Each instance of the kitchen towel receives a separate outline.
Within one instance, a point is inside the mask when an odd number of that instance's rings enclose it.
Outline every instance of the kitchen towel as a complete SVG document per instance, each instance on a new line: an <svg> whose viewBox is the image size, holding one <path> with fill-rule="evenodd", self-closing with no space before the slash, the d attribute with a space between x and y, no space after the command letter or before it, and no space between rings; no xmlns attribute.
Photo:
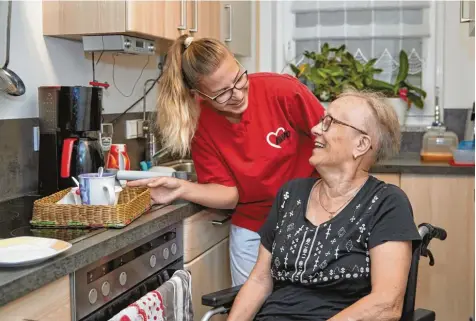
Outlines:
<svg viewBox="0 0 476 321"><path fill-rule="evenodd" d="M163 301L161 295L158 291L151 291L137 301L133 303L116 315L108 321L165 321L165 314L164 310Z"/></svg>
<svg viewBox="0 0 476 321"><path fill-rule="evenodd" d="M193 308L192 303L191 280L191 276L189 272L184 270L177 270L170 279L157 289L163 299L165 310L165 316L167 321L193 321Z"/></svg>
<svg viewBox="0 0 476 321"><path fill-rule="evenodd" d="M191 292L191 276L188 271L178 270L173 275L168 281L163 284L157 289L148 293L137 301L133 303L109 320L110 321L193 321L192 293Z"/></svg>

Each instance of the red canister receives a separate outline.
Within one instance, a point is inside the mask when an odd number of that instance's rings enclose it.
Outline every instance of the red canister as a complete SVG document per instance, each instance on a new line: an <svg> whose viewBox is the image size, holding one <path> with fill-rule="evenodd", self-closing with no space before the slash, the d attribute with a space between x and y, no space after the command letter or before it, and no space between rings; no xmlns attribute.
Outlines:
<svg viewBox="0 0 476 321"><path fill-rule="evenodd" d="M124 144L112 144L108 155L108 158L106 167L110 169L126 170L130 170L130 161L129 157L127 153L127 146Z"/></svg>

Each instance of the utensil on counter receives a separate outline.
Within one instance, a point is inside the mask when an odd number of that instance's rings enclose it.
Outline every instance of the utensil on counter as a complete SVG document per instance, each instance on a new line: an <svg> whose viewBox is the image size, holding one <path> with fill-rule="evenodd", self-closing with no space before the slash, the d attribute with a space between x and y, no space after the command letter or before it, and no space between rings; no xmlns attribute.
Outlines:
<svg viewBox="0 0 476 321"><path fill-rule="evenodd" d="M188 173L184 171L176 171L172 172L160 171L135 171L131 170L127 171L122 170L118 170L115 177L119 180L133 180L146 179L158 177L173 177L181 179L188 180Z"/></svg>
<svg viewBox="0 0 476 321"><path fill-rule="evenodd" d="M78 180L74 177L73 176L71 177L74 182L79 189L79 187L80 185Z"/></svg>
<svg viewBox="0 0 476 321"><path fill-rule="evenodd" d="M104 168L103 167L99 167L98 170L98 177L102 177L103 176Z"/></svg>
<svg viewBox="0 0 476 321"><path fill-rule="evenodd" d="M11 19L12 4L12 0L10 0L8 4L7 22L6 37L6 47L5 62L3 66L0 70L0 90L1 90L12 96L20 96L24 94L26 90L23 82L19 76L11 70L8 67L10 55Z"/></svg>

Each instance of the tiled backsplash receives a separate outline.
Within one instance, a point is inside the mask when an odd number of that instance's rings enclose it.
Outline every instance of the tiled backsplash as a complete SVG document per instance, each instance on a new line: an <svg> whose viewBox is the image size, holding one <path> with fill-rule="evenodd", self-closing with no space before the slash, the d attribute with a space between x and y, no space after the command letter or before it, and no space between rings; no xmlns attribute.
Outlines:
<svg viewBox="0 0 476 321"><path fill-rule="evenodd" d="M38 126L38 119L20 119L0 120L0 201L29 193L33 193L37 191L38 178L38 152L33 151L33 127ZM129 140L125 138L125 121L132 119L142 119L142 113L128 113L119 119L116 123L114 127L113 143L126 143L128 148L128 152L131 162L132 169L139 170L139 163L144 157L144 151L145 141L142 139L133 139ZM456 133L461 141L463 138L467 113L467 109L450 109L445 111L445 124L448 129ZM403 132L401 152L420 152L424 131L418 132ZM103 116L105 122L109 122L118 116L118 114L107 114Z"/></svg>
<svg viewBox="0 0 476 321"><path fill-rule="evenodd" d="M18 119L0 120L0 201L22 195L37 190L38 178L38 152L35 152L33 146L33 127L38 126L38 118L31 118L29 119Z"/></svg>
<svg viewBox="0 0 476 321"><path fill-rule="evenodd" d="M123 144L127 144L128 155L130 159L131 163L131 170L139 170L140 166L139 165L140 161L144 160L145 152L144 154L145 146L145 139L126 139L125 124L126 120L141 119L143 117L142 113L128 113L124 115L114 124L113 143ZM109 122L115 119L119 114L105 114L104 117L104 122Z"/></svg>

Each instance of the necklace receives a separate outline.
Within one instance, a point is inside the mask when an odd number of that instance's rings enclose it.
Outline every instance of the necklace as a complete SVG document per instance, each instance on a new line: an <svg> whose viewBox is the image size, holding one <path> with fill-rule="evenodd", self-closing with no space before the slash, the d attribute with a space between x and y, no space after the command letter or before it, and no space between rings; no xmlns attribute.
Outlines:
<svg viewBox="0 0 476 321"><path fill-rule="evenodd" d="M329 215L329 219L332 219L334 215L338 212L352 200L361 189L367 181L367 178L360 187L356 190L352 196L337 209L334 211L330 211L324 206L322 201L321 200L321 188L319 188L318 195L318 200L321 206ZM321 180L320 179L319 184L323 181Z"/></svg>

